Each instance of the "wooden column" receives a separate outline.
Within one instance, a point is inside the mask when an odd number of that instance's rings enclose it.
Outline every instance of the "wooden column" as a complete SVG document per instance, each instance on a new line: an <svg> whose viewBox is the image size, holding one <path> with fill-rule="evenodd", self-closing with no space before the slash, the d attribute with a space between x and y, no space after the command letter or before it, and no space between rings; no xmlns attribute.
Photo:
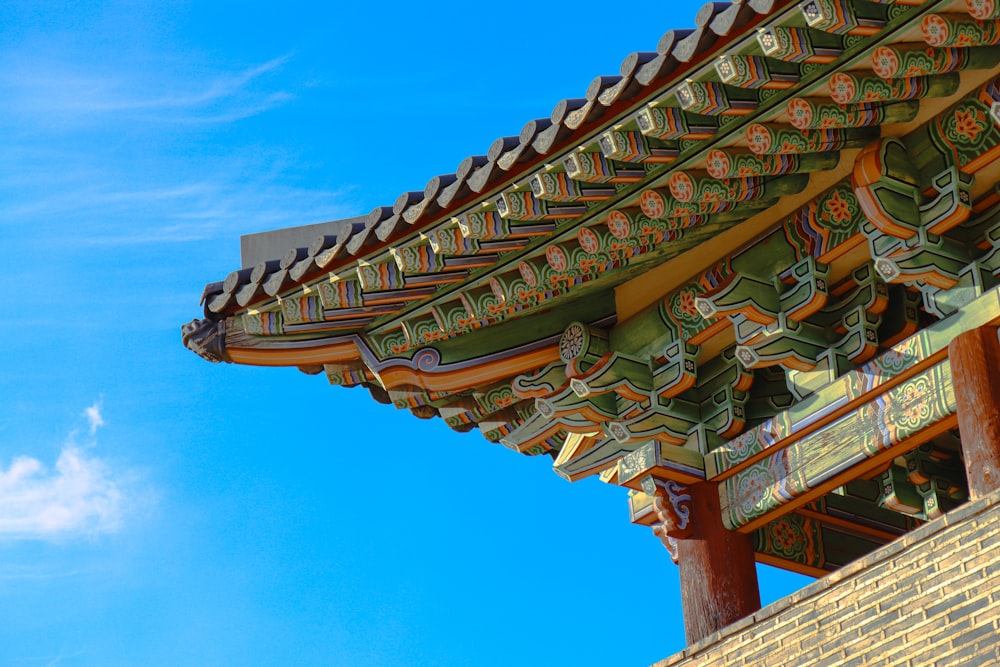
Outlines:
<svg viewBox="0 0 1000 667"><path fill-rule="evenodd" d="M949 353L957 410L957 415L970 495L973 500L1000 488L1000 341L995 327L984 326L958 335L949 343Z"/></svg>
<svg viewBox="0 0 1000 667"><path fill-rule="evenodd" d="M676 541L687 643L691 644L720 629L760 609L760 600L752 539L751 535L729 531L722 523L718 485L706 482L690 486L693 533L690 537Z"/></svg>

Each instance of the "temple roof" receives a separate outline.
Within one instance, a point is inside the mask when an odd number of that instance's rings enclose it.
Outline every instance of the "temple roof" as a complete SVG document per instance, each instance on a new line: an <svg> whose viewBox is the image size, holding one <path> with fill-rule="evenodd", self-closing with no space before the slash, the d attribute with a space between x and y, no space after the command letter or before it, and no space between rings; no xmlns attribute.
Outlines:
<svg viewBox="0 0 1000 667"><path fill-rule="evenodd" d="M286 335L285 347L307 338L385 334L387 321L400 329L402 338L391 346L397 354L480 328L561 304L570 291L608 301L607 290L766 210L813 192L809 174L835 172L839 156L879 134L880 126L912 127L923 106L919 99L953 96L962 87L959 73L881 72L872 55L875 44L902 45L902 58L936 38L914 20L934 3L906 0L901 2L743 0L706 3L695 17L695 27L665 32L655 51L632 53L622 62L619 75L596 76L583 97L559 101L549 118L529 120L518 135L496 139L485 154L465 158L454 173L432 177L424 189L402 193L392 205L380 206L366 216L283 232L263 246L271 255L244 254L243 266L204 288L205 325L250 313L250 336ZM659 223L654 247L572 279L545 297L485 316L469 303L483 290L506 302L519 288L538 281L546 266L568 261L571 249L624 241L639 218ZM464 327L438 321L460 302L467 312ZM191 348L213 361L227 357L187 335ZM611 316L613 305L592 303L591 319ZM429 338L425 330L431 321L446 334ZM264 339L229 341L257 348ZM276 363L254 354L248 363ZM598 219L604 226L581 232ZM577 286L599 276L598 285ZM704 196L721 200L706 206ZM325 314L308 315L310 307Z"/></svg>
<svg viewBox="0 0 1000 667"><path fill-rule="evenodd" d="M727 456L750 442L788 436L808 417L846 410L839 397L856 390L845 372L865 365L933 322L944 321L995 281L992 274L1000 169L1000 13L978 2L954 0L750 0L707 3L697 14L694 28L668 31L653 51L632 53L614 76L597 76L581 98L560 101L549 118L532 120L515 136L499 138L485 152L363 217L248 237L242 267L204 288L204 317L183 327L184 344L208 360L295 367L346 387L359 386L421 418L441 417L455 430L479 429L487 438L523 453L552 455L557 473L573 481L593 474L651 496L639 478L654 468L679 483L734 476L761 453ZM750 529L768 517L740 515L729 527Z"/></svg>
<svg viewBox="0 0 1000 667"><path fill-rule="evenodd" d="M546 172L545 162L596 138L592 135L672 84L725 47L733 37L748 30L789 2L774 0L707 2L695 16L695 28L666 31L654 51L630 53L621 64L618 75L600 75L593 80L581 98L564 99L555 106L550 117L528 121L518 135L497 138L483 155L471 155L461 162L454 173L434 176L423 189L401 193L393 204L377 207L367 215L327 224L325 233L315 235L308 244L293 244L270 257L247 263L221 281L207 285L204 295L206 316L211 319L226 316L309 282L318 275L343 268L364 257L392 247L398 241L483 202L520 179L530 178L540 168Z"/></svg>

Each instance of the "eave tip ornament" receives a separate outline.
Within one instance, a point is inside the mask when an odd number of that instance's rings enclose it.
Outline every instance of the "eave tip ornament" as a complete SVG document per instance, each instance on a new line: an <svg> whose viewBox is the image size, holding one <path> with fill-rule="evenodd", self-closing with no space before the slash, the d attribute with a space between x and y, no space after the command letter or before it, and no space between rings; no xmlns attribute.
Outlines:
<svg viewBox="0 0 1000 667"><path fill-rule="evenodd" d="M194 352L204 359L214 363L226 362L233 363L225 348L225 338L226 332L225 321L214 321L207 319L202 320L196 318L181 327L182 342L186 348Z"/></svg>

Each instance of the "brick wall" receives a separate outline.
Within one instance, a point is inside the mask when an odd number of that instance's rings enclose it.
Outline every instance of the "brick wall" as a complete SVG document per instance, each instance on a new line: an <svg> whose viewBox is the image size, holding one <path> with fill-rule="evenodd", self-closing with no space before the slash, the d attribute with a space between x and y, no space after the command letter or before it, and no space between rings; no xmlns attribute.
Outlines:
<svg viewBox="0 0 1000 667"><path fill-rule="evenodd" d="M1000 491L965 505L826 577L687 648L653 667L683 667L727 665L818 667L837 665L979 666L1000 664Z"/></svg>

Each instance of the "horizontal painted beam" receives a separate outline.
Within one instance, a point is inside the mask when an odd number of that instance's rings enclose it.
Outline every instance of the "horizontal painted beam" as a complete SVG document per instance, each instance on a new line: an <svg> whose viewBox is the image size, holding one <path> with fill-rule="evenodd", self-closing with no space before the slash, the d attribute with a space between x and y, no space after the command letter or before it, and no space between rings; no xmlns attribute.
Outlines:
<svg viewBox="0 0 1000 667"><path fill-rule="evenodd" d="M963 307L952 316L934 324L893 346L883 354L853 371L847 373L809 397L706 454L706 478L715 481L727 479L839 419L943 359L947 352L948 343L958 334L1000 320L1000 288L994 288Z"/></svg>
<svg viewBox="0 0 1000 667"><path fill-rule="evenodd" d="M818 430L773 453L726 480L720 487L723 522L730 530L752 530L830 491L851 479L890 463L893 458L955 426L955 401L949 362L943 361L896 385Z"/></svg>

